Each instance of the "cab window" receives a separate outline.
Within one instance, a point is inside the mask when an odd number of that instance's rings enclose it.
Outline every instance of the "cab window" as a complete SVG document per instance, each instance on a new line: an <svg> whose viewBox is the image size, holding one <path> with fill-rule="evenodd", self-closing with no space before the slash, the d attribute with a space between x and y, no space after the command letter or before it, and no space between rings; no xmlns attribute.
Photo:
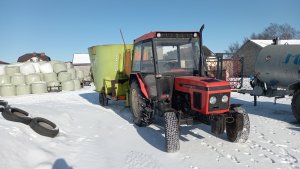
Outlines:
<svg viewBox="0 0 300 169"><path fill-rule="evenodd" d="M153 57L152 42L147 42L143 44L142 51L142 59L141 72L150 73L154 73L154 62Z"/></svg>
<svg viewBox="0 0 300 169"><path fill-rule="evenodd" d="M142 46L141 44L137 45L136 45L134 49L134 53L132 63L132 71L140 71L141 58L141 54Z"/></svg>

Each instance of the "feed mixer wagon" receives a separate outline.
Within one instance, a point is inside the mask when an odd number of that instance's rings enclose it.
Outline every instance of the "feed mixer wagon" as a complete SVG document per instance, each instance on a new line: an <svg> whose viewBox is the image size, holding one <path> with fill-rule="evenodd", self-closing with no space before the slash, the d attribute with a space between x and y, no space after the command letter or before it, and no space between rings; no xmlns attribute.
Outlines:
<svg viewBox="0 0 300 169"><path fill-rule="evenodd" d="M129 80L128 76L131 71L131 52L134 45L128 44L115 44L111 45L101 45L93 46L88 49L92 67L92 70L96 91L99 92L99 101L101 106L105 106L108 105L108 100L128 100L127 97L129 89ZM128 106L128 101L126 103Z"/></svg>

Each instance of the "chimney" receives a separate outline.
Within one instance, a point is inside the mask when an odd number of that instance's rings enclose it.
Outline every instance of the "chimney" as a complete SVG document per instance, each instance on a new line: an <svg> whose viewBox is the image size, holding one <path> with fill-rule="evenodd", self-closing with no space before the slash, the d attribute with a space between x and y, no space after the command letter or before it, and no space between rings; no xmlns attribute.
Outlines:
<svg viewBox="0 0 300 169"><path fill-rule="evenodd" d="M277 37L273 39L273 41L272 45L278 45L279 43L279 37Z"/></svg>

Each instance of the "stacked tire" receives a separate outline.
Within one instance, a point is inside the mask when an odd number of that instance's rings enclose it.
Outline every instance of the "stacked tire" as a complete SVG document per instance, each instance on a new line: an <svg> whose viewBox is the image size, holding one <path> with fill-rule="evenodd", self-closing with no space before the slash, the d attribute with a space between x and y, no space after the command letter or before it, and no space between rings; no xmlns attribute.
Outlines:
<svg viewBox="0 0 300 169"><path fill-rule="evenodd" d="M35 118L30 117L29 113L24 110L15 107L11 107L6 101L2 100L0 100L0 110L3 117L5 119L9 121L15 122L19 122L29 126L36 132L41 135L53 138L53 137L57 136L59 132L59 128L56 125L56 124L44 118L39 117L35 117Z"/></svg>

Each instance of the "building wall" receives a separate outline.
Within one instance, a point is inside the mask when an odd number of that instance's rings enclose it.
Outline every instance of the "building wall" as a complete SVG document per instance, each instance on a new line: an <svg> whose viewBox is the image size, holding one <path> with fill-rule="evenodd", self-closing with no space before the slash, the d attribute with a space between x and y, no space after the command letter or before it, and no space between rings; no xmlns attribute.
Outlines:
<svg viewBox="0 0 300 169"><path fill-rule="evenodd" d="M240 57L244 57L244 75L245 77L249 77L250 75L254 75L255 71L254 70L256 58L261 50L262 48L262 47L250 41L249 41L244 44L237 53L237 56Z"/></svg>

